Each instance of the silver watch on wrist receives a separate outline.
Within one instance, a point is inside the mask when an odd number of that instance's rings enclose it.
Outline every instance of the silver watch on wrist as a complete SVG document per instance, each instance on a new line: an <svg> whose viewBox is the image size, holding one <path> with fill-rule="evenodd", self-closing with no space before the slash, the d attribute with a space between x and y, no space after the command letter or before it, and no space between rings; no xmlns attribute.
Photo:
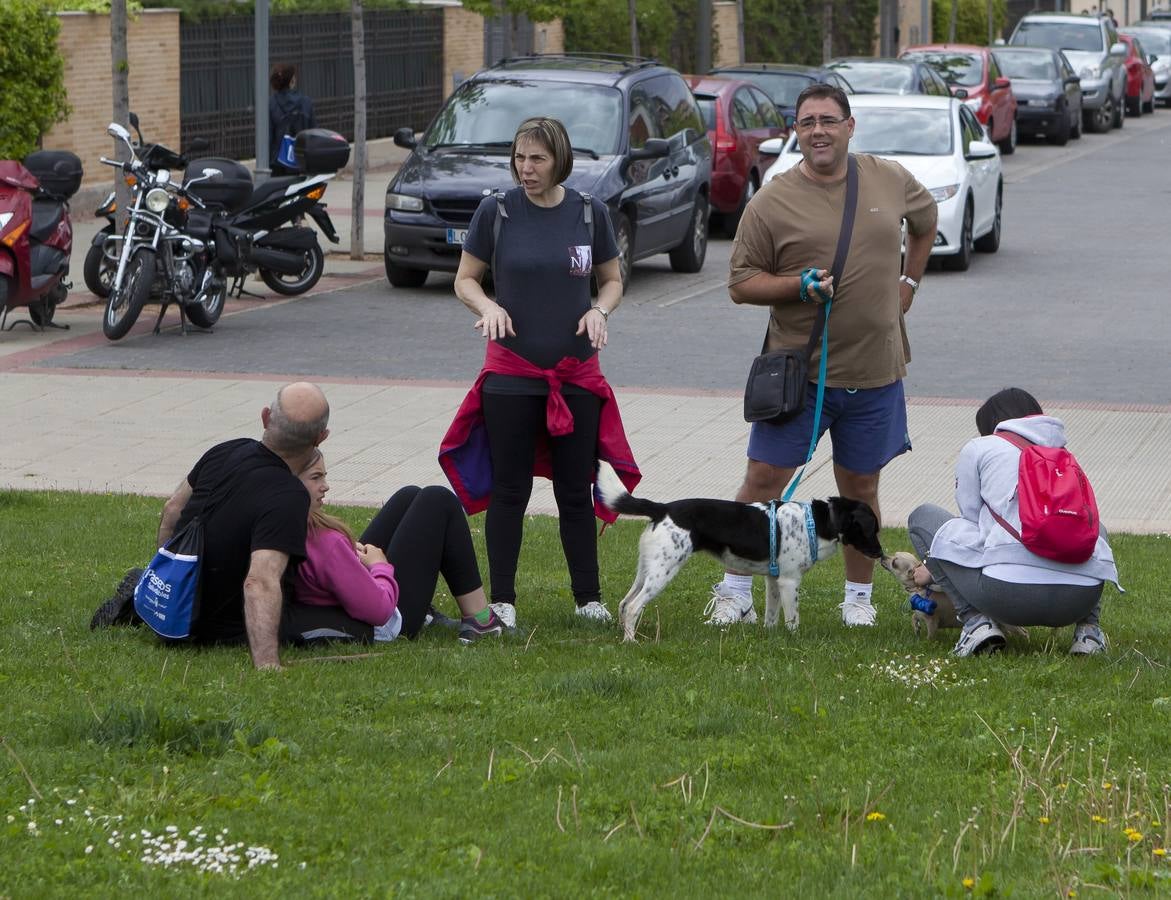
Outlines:
<svg viewBox="0 0 1171 900"><path fill-rule="evenodd" d="M907 284L911 287L913 296L917 293L920 283L909 276L905 274L900 276L899 281Z"/></svg>

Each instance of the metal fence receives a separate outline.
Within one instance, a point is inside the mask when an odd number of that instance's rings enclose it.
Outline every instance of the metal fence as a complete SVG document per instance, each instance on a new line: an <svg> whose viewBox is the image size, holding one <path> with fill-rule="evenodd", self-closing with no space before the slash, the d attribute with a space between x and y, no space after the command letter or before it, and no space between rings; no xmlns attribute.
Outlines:
<svg viewBox="0 0 1171 900"><path fill-rule="evenodd" d="M241 159L255 156L253 18L246 15L201 22L184 22L181 26L181 140L184 145L197 136L209 139L214 155ZM367 138L389 137L400 126L422 131L443 101L443 17L441 9L401 11L375 10L364 14L367 86ZM349 16L337 14L274 16L270 21L270 62L291 63L298 71L298 88L312 100L318 126L333 129L353 140L353 60Z"/></svg>

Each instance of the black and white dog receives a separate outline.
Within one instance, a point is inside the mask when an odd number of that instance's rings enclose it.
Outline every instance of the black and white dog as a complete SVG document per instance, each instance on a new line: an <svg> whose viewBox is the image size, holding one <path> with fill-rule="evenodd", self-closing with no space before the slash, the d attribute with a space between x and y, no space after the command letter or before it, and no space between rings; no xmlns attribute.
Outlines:
<svg viewBox="0 0 1171 900"><path fill-rule="evenodd" d="M799 622L797 592L802 576L818 561L832 556L843 543L874 559L882 558L877 517L866 503L839 497L802 502L777 503L775 510L775 558L780 574L770 577L770 521L768 504L749 504L716 499L684 499L665 504L637 498L627 492L611 466L601 462L596 485L603 503L614 512L651 518L640 539L638 568L634 583L618 609L625 640L633 641L643 609L661 592L695 551L705 551L718 559L728 569L765 576L766 593L765 627L776 627L782 606L787 627L795 631Z"/></svg>

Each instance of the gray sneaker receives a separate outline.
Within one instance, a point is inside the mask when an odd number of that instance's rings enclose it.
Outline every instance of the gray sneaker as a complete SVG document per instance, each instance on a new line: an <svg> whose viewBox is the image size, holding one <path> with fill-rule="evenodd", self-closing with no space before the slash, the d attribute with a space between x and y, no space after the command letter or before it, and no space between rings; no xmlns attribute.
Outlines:
<svg viewBox="0 0 1171 900"><path fill-rule="evenodd" d="M725 627L735 624L751 624L758 621L751 596L740 596L725 592L722 581L713 586L711 596L703 614L708 617L703 624L719 627Z"/></svg>
<svg viewBox="0 0 1171 900"><path fill-rule="evenodd" d="M1074 638L1069 651L1073 655L1092 655L1106 653L1108 644L1106 636L1098 625L1078 625L1075 629Z"/></svg>
<svg viewBox="0 0 1171 900"><path fill-rule="evenodd" d="M1002 649L1006 642L1003 632L995 622L983 615L975 615L964 624L959 638L952 652L953 656L962 657L993 653Z"/></svg>
<svg viewBox="0 0 1171 900"><path fill-rule="evenodd" d="M506 629L513 630L516 628L516 613L514 604L501 602L490 603L490 608L501 621Z"/></svg>

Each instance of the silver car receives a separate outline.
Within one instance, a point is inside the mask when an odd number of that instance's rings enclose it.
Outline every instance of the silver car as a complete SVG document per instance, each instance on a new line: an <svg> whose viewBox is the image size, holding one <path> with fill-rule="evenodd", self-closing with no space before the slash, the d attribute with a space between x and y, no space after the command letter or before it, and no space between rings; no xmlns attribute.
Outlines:
<svg viewBox="0 0 1171 900"><path fill-rule="evenodd" d="M1100 133L1122 127L1125 107L1126 75L1124 61L1128 51L1110 20L1105 17L1050 13L1030 13L1019 21L1008 43L1012 46L1044 47L1063 52L1081 79L1083 122L1088 131Z"/></svg>

